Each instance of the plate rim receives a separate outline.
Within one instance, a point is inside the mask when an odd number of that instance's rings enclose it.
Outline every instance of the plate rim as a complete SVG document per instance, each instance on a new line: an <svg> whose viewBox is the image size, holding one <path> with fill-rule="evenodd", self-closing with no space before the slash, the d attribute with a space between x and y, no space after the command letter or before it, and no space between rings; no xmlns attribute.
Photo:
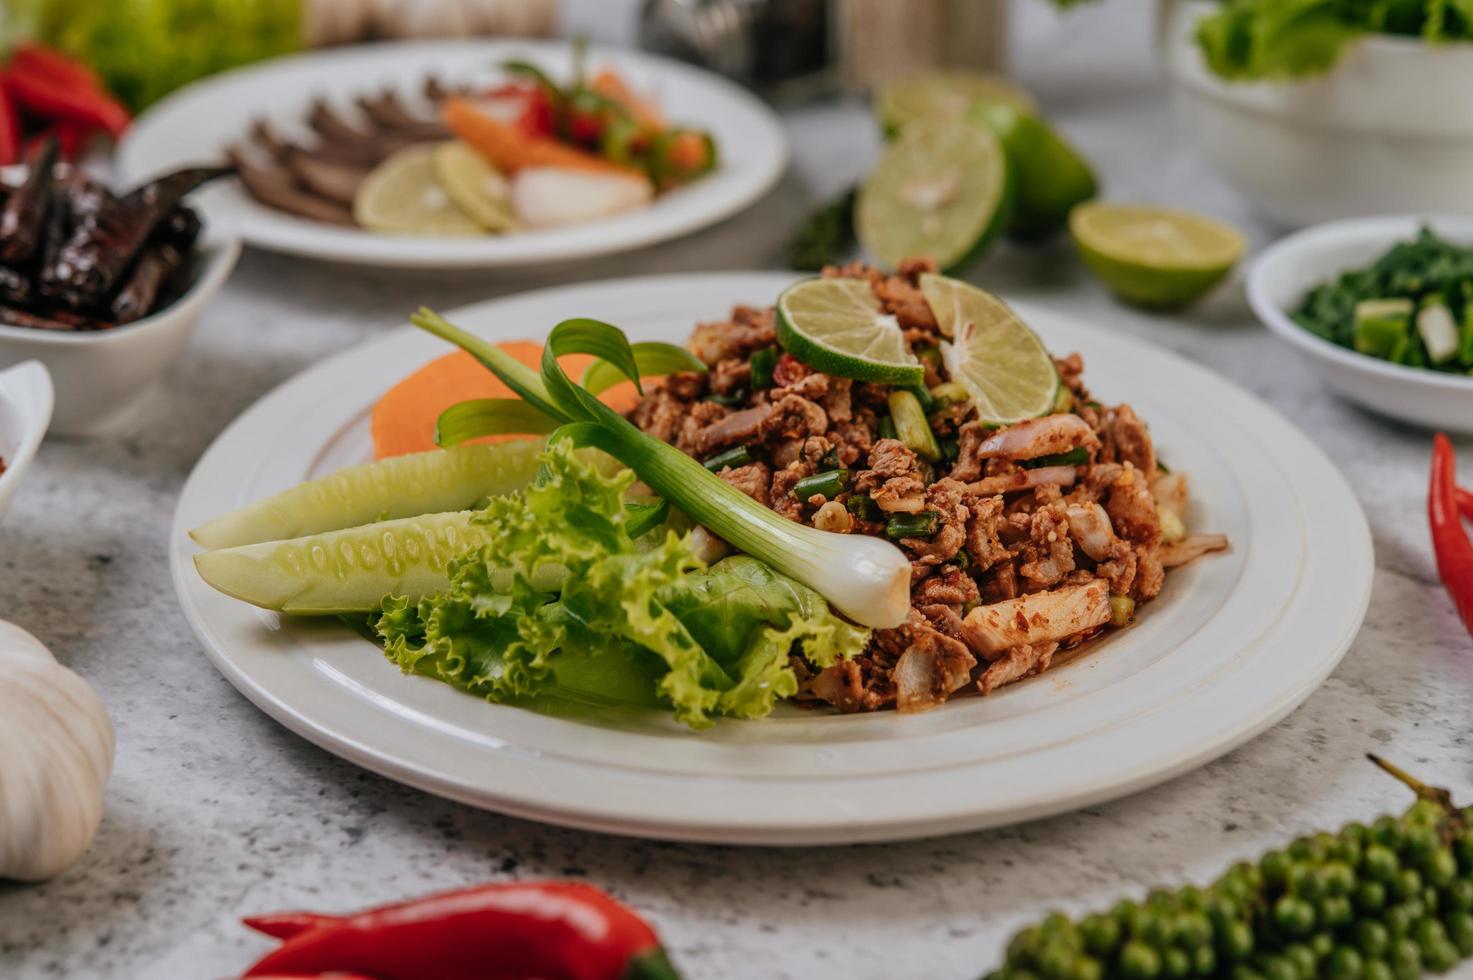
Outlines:
<svg viewBox="0 0 1473 980"><path fill-rule="evenodd" d="M471 270L547 267L620 253L674 240L714 226L743 211L769 193L787 171L791 153L787 135L776 112L746 89L713 72L648 52L594 44L588 48L588 57L645 66L678 84L688 81L740 104L748 122L763 131L763 153L725 196L679 219L664 220L648 208L598 221L530 233L522 237L522 250L512 251L505 236L473 236L461 241L443 236L376 235L352 229L337 229L265 210L247 199L244 206L222 198L218 190L201 194L201 205L217 222L235 228L244 244L278 253L367 268ZM458 54L477 50L514 52L539 56L566 57L570 43L559 39L486 37L454 39L403 39L296 52L239 67L187 84L146 109L123 136L116 153L118 175L125 184L149 177L151 168L138 160L140 144L165 117L199 100L276 73L308 65L363 59L395 63L440 52ZM339 242L337 235L355 235ZM636 227L618 228L627 221ZM303 240L302 228L312 232Z"/></svg>
<svg viewBox="0 0 1473 980"><path fill-rule="evenodd" d="M1128 773L1065 793L1056 792L1003 813L939 812L926 819L905 818L855 820L839 816L832 824L767 822L754 826L662 819L632 820L625 816L565 809L547 801L535 802L498 797L481 786L470 790L452 778L429 772L306 718L248 677L210 638L210 628L188 595L192 570L183 517L193 484L216 448L250 423L251 414L281 398L290 385L311 386L309 378L330 373L338 362L413 332L406 328L374 338L310 367L277 386L238 416L203 454L184 487L171 526L170 561L175 588L188 623L217 669L252 702L293 732L354 763L420 789L486 809L553 824L635 836L729 844L792 845L891 840L938 835L1024 821L1123 796L1170 779L1234 749L1282 719L1312 693L1335 668L1357 634L1368 606L1374 573L1374 550L1363 510L1340 472L1309 438L1261 400L1226 378L1211 377L1254 409L1272 417L1299 444L1295 447L1338 484L1342 540L1366 560L1356 563L1360 587L1347 605L1343 629L1327 643L1316 670L1246 718L1236 719L1228 733L1208 739L1166 761L1157 760ZM710 283L713 279L763 281L776 286L795 277L788 273L758 272L750 273L701 273L610 279L571 287L583 294L611 288L657 290L661 285ZM566 297L570 287L554 287L478 303L447 314L453 318L511 301L532 302L555 295ZM1152 352L1207 374L1205 369L1168 350L1152 346ZM1083 323L1077 315L1021 303L1060 320ZM1291 600L1269 631L1295 607ZM1132 346L1147 347L1142 341L1114 336ZM1302 570L1294 590L1303 587Z"/></svg>

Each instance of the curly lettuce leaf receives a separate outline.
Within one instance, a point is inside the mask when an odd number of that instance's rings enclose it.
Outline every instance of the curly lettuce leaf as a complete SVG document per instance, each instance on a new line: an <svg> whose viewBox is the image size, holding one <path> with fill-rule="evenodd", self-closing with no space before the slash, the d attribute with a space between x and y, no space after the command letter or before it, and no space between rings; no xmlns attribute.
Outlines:
<svg viewBox="0 0 1473 980"><path fill-rule="evenodd" d="M1200 20L1195 36L1209 66L1215 73L1230 80L1268 80L1301 78L1324 73L1336 64L1351 44L1369 34L1419 36L1433 42L1463 40L1473 37L1473 0L1226 0L1219 11Z"/></svg>
<svg viewBox="0 0 1473 980"><path fill-rule="evenodd" d="M821 666L861 651L870 634L834 616L820 595L744 555L703 568L682 536L655 531L637 540L629 536L625 497L634 477L628 471L608 477L577 457L568 443L555 443L544 452L539 480L522 495L494 499L476 519L489 529L488 544L452 563L448 590L413 604L398 596L385 598L376 626L388 656L406 670L430 676L496 702L548 696L670 707L678 719L696 728L708 726L713 716L759 717L798 688L787 658L796 649Z"/></svg>

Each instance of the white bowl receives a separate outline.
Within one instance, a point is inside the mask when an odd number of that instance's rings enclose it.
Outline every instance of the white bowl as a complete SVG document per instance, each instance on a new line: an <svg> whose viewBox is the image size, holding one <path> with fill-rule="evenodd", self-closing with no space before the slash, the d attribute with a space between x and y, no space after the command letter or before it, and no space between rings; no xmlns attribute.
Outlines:
<svg viewBox="0 0 1473 980"><path fill-rule="evenodd" d="M1352 45L1327 75L1297 81L1226 82L1208 69L1193 36L1198 19L1219 5L1201 0L1163 0L1163 55L1173 83L1176 118L1215 170L1245 193L1266 216L1289 228L1364 214L1407 213L1473 214L1473 114L1461 109L1473 103L1473 43L1429 44L1415 38L1372 35Z"/></svg>
<svg viewBox="0 0 1473 980"><path fill-rule="evenodd" d="M239 238L217 226L207 226L196 249L194 280L180 297L159 312L134 322L106 330L65 332L0 325L0 368L33 358L48 366L56 387L56 403L52 431L59 435L89 437L115 433L131 422L149 390L180 357L204 308L230 274L240 254Z"/></svg>
<svg viewBox="0 0 1473 980"><path fill-rule="evenodd" d="M53 407L53 390L50 376L45 366L36 361L27 361L0 372L0 458L5 468L0 474L0 520L4 517L24 475L47 430Z"/></svg>
<svg viewBox="0 0 1473 980"><path fill-rule="evenodd" d="M1256 315L1270 329L1294 346L1328 385L1344 398L1400 420L1431 427L1456 431L1473 431L1473 377L1408 367L1371 357L1322 339L1294 322L1290 316L1312 288L1351 269L1363 268L1385 253L1394 243L1411 239L1424 224L1449 240L1473 245L1473 219L1386 216L1334 222L1294 233L1263 251L1250 267L1247 280L1248 299Z"/></svg>

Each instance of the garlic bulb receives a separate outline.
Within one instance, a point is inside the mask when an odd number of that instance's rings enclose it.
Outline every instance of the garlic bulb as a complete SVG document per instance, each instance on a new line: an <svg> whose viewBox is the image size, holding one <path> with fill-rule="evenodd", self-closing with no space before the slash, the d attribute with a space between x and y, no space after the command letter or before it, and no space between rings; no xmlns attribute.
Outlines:
<svg viewBox="0 0 1473 980"><path fill-rule="evenodd" d="M40 640L15 625L0 620L0 877L35 881L53 877L74 864L89 846L101 819L103 788L111 772L115 734L103 704L82 678L57 662Z"/></svg>

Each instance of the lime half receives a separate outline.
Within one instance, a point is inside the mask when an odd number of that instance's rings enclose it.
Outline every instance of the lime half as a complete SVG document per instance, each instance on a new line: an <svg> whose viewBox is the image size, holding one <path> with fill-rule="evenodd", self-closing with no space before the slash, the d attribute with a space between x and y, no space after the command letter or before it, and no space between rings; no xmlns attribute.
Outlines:
<svg viewBox="0 0 1473 980"><path fill-rule="evenodd" d="M484 233L482 227L455 204L437 181L433 161L435 147L431 144L415 144L393 153L369 173L355 195L353 210L355 220L365 228L386 233L413 235L472 235Z"/></svg>
<svg viewBox="0 0 1473 980"><path fill-rule="evenodd" d="M1000 140L984 126L962 122L947 123L928 121L913 125L887 149L860 189L855 212L856 232L861 243L880 262L893 268L906 258L930 257L942 268L950 268L981 251L1005 222L1010 200L1009 172Z"/></svg>
<svg viewBox="0 0 1473 980"><path fill-rule="evenodd" d="M897 135L904 127L919 120L936 118L942 121L955 121L965 118L979 104L1004 104L1028 113L1036 112L1036 105L1028 92L1008 79L995 75L967 72L944 72L910 77L885 84L875 96L875 110L887 136Z"/></svg>
<svg viewBox="0 0 1473 980"><path fill-rule="evenodd" d="M1071 210L1077 205L1094 197L1099 186L1092 168L1063 137L1036 116L1003 103L980 105L971 115L992 129L1002 143L1013 171L1014 191L1013 206L1008 231L1022 239L1037 239L1052 235L1065 227Z"/></svg>
<svg viewBox="0 0 1473 980"><path fill-rule="evenodd" d="M517 225L508 197L508 183L505 177L489 163L483 155L463 141L449 140L438 145L433 150L432 161L437 182L455 205L489 232L503 232L511 230Z"/></svg>
<svg viewBox="0 0 1473 980"><path fill-rule="evenodd" d="M1127 301L1146 307L1163 308L1185 305L1207 292L1229 272L1244 251L1244 239L1232 226L1195 213L1151 207L1087 203L1074 209L1068 224L1085 263L1108 288Z"/></svg>
<svg viewBox="0 0 1473 980"><path fill-rule="evenodd" d="M967 389L983 423L1007 424L1050 413L1054 406L1060 380L1053 359L1039 338L1000 299L965 282L946 276L923 274L920 281L922 291L944 334L952 339L943 348L949 375Z"/></svg>
<svg viewBox="0 0 1473 980"><path fill-rule="evenodd" d="M867 280L846 278L813 278L798 283L784 291L777 301L776 335L783 348L808 366L832 375L885 384L914 385L923 383L925 370L907 346L895 316L884 313Z"/></svg>

